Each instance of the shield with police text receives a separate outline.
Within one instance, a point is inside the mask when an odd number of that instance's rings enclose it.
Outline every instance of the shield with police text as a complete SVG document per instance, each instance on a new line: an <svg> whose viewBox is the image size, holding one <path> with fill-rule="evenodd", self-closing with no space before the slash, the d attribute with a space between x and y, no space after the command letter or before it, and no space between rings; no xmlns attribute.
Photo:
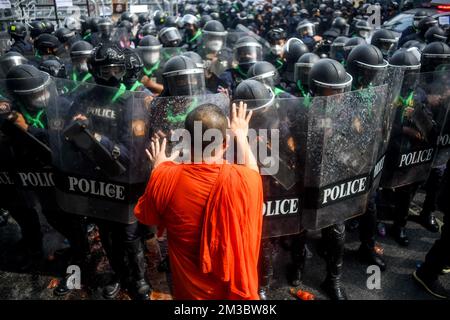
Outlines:
<svg viewBox="0 0 450 320"><path fill-rule="evenodd" d="M401 91L395 102L396 113L392 132L384 163L385 167L382 174L380 186L384 188L394 188L425 181L428 176L437 152L437 143L442 128L447 106L445 95L446 72L432 72L428 73L405 73Z"/></svg>
<svg viewBox="0 0 450 320"><path fill-rule="evenodd" d="M304 199L302 217L302 227L315 230L323 228L361 214L365 212L368 195L371 185L371 173L376 162L378 137L377 132L382 125L386 94L386 86L381 86L325 97L315 97L309 106L307 137L306 148L302 148L300 170L303 176L302 195Z"/></svg>
<svg viewBox="0 0 450 320"><path fill-rule="evenodd" d="M133 210L138 198L143 193L149 174L149 166L145 151L149 140L149 109L151 101L150 93L141 86L132 92L126 90L123 85L118 88L100 86L87 83L66 97L72 100L70 107L65 109L56 108L48 116L51 139L50 143L53 153L53 161L57 171L55 182L57 187L57 201L61 208L67 212L122 223L131 223L136 221ZM66 80L57 80L68 86L74 85Z"/></svg>
<svg viewBox="0 0 450 320"><path fill-rule="evenodd" d="M301 181L299 156L302 149L306 147L308 103L304 98L276 98L265 100L247 100L243 101L253 113L250 121L249 140L252 151L257 160L263 182L264 199L263 214L263 238L267 238L298 234L301 230L301 220L303 196L300 192L300 185ZM229 161L237 161L240 157L233 157Z"/></svg>

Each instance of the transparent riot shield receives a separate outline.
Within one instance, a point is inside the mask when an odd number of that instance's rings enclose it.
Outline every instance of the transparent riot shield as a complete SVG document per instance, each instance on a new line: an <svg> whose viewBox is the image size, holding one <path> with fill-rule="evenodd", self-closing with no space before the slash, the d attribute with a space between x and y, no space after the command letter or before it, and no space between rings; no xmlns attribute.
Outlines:
<svg viewBox="0 0 450 320"><path fill-rule="evenodd" d="M372 192L378 189L384 164L386 153L391 135L391 134L396 112L395 102L400 92L403 80L404 72L404 68L394 67L388 67L384 80L382 83L386 85L386 95L382 112L382 125L377 131L376 162L372 172L372 181L371 186ZM380 98L380 100L376 102L383 103Z"/></svg>
<svg viewBox="0 0 450 320"><path fill-rule="evenodd" d="M301 210L303 198L300 192L301 177L300 172L300 152L306 144L308 105L303 98L296 98L287 99L276 99L269 101L250 100L244 101L249 109L254 111L250 122L249 139L252 150L257 159L263 181L264 200L263 221L263 238L269 238L297 234L301 232Z"/></svg>
<svg viewBox="0 0 450 320"><path fill-rule="evenodd" d="M36 90L22 90L25 81L30 79L16 79L0 80L0 90L2 98L0 116L0 134L2 138L2 150L3 166L6 162L9 167L0 168L3 183L14 185L19 189L45 193L50 193L54 191L54 171L52 165L52 153L49 145L48 122L47 117L52 105L59 104L63 109L66 103L59 98L53 79L46 74L41 78L33 78L39 85Z"/></svg>
<svg viewBox="0 0 450 320"><path fill-rule="evenodd" d="M161 67L163 68L166 62L173 57L177 56L187 51L186 50L186 49L179 47L164 47L162 48L161 49Z"/></svg>
<svg viewBox="0 0 450 320"><path fill-rule="evenodd" d="M441 65L434 75L440 82L440 88L434 92L428 100L433 112L433 117L440 131L437 140L437 150L435 159L434 159L432 167L440 167L445 166L450 157L450 65Z"/></svg>
<svg viewBox="0 0 450 320"><path fill-rule="evenodd" d="M309 108L308 119L308 126L306 147L301 150L300 160L300 170L303 177L302 192L303 201L302 228L317 230L359 215L365 212L371 181L371 173L376 162L378 137L376 133L382 125L386 93L386 85L327 97L317 97L313 99Z"/></svg>
<svg viewBox="0 0 450 320"><path fill-rule="evenodd" d="M427 180L433 161L436 156L438 138L443 126L447 107L446 96L446 84L447 73L441 71L428 73L405 73L401 91L395 102L396 112L393 128L385 159L380 186L384 188L395 188Z"/></svg>
<svg viewBox="0 0 450 320"><path fill-rule="evenodd" d="M145 149L149 140L149 105L151 100L145 91L131 92L119 88L105 87L85 83L83 88L65 96L71 103L69 108L56 108L48 116L49 125L54 164L58 172L56 176L57 200L60 207L67 212L122 223L131 223L136 221L133 212L135 203L144 190L149 173L149 166L146 160ZM70 81L58 79L62 86L73 86Z"/></svg>

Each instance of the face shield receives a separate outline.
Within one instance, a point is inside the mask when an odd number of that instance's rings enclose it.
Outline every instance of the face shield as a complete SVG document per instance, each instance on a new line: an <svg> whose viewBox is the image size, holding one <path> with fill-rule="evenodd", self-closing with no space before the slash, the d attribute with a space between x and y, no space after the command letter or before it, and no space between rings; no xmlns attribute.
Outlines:
<svg viewBox="0 0 450 320"><path fill-rule="evenodd" d="M422 62L421 60L422 66L422 72L428 72L437 71L442 68L439 66L447 66L450 62L450 54L434 54L422 53Z"/></svg>
<svg viewBox="0 0 450 320"><path fill-rule="evenodd" d="M280 83L280 78L278 72L274 71L271 71L258 75L255 76L249 79L254 80L255 80L260 82L271 88L273 88Z"/></svg>
<svg viewBox="0 0 450 320"><path fill-rule="evenodd" d="M188 70L182 70L174 71L163 74L168 87L169 92L173 96L189 96L200 95L205 93L205 86L204 69L190 69Z"/></svg>
<svg viewBox="0 0 450 320"><path fill-rule="evenodd" d="M126 68L125 65L107 65L105 66L101 66L98 68L94 70L94 75L96 78L96 82L97 82L102 85L115 86L116 86L120 83L126 72Z"/></svg>
<svg viewBox="0 0 450 320"><path fill-rule="evenodd" d="M377 86L383 84L385 79L387 70L388 62L384 59L383 64L379 65L371 65L357 61L357 77L355 80L355 84L362 87Z"/></svg>
<svg viewBox="0 0 450 320"><path fill-rule="evenodd" d="M205 44L206 49L212 52L217 52L221 50L222 50L227 34L227 32L217 32L203 31L203 40Z"/></svg>
<svg viewBox="0 0 450 320"><path fill-rule="evenodd" d="M87 73L89 70L88 59L89 61L89 56L78 56L76 57L72 57L72 59L71 59L74 71L75 71L80 74L85 73Z"/></svg>
<svg viewBox="0 0 450 320"><path fill-rule="evenodd" d="M102 37L105 38L110 37L113 29L113 27L111 23L102 23L98 25L99 29L99 33L100 32Z"/></svg>
<svg viewBox="0 0 450 320"><path fill-rule="evenodd" d="M163 31L160 35L160 41L167 46L174 47L178 46L180 44L181 40L181 36L177 28L167 28L167 29Z"/></svg>
<svg viewBox="0 0 450 320"><path fill-rule="evenodd" d="M47 107L49 104L50 99L55 88L52 85L51 78L48 74L42 79L43 83L37 87L32 89L25 90L15 89L14 92L18 99L22 104L28 111L33 112L41 110ZM26 79L23 80L26 81Z"/></svg>
<svg viewBox="0 0 450 320"><path fill-rule="evenodd" d="M6 76L10 69L11 69L15 66L21 65L27 63L27 61L24 57L18 56L12 56L8 57L4 57L2 61L0 63L0 76L3 80Z"/></svg>
<svg viewBox="0 0 450 320"><path fill-rule="evenodd" d="M380 46L379 48L385 58L390 56L395 50L396 45L397 41L392 39L380 39Z"/></svg>
<svg viewBox="0 0 450 320"><path fill-rule="evenodd" d="M234 48L234 55L235 59L241 67L246 65L249 66L257 62L257 61L261 61L262 57L262 48L260 44L258 43L244 43L239 46Z"/></svg>
<svg viewBox="0 0 450 320"><path fill-rule="evenodd" d="M306 86L308 85L308 81L309 73L311 69L313 64L309 63L296 63L294 67L294 80L297 85L299 81L302 86Z"/></svg>
<svg viewBox="0 0 450 320"><path fill-rule="evenodd" d="M343 43L332 43L330 47L330 58L331 58L339 62L343 62L345 59L345 47Z"/></svg>
<svg viewBox="0 0 450 320"><path fill-rule="evenodd" d="M160 59L160 50L162 46L163 45L157 45L159 46L143 47L138 47L138 50L141 56L145 66L152 66L156 64Z"/></svg>
<svg viewBox="0 0 450 320"><path fill-rule="evenodd" d="M299 27L299 31L300 35L305 36L313 37L315 34L315 25L312 23L308 23Z"/></svg>
<svg viewBox="0 0 450 320"><path fill-rule="evenodd" d="M316 88L315 92L315 96L329 96L337 94L339 94L350 91L353 79L351 75L347 73L347 79L348 80L343 83L337 84L327 83L321 82L317 80L313 80L313 82Z"/></svg>

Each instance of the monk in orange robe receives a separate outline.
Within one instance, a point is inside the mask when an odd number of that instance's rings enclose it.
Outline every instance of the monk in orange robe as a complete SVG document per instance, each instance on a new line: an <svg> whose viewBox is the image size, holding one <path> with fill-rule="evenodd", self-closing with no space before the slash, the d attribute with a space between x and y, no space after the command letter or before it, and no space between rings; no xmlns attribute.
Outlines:
<svg viewBox="0 0 450 320"><path fill-rule="evenodd" d="M185 126L189 133L194 136L194 122L201 121L203 134L208 129L220 130L224 139L207 160L203 154L200 158L193 154L192 163L184 164L176 164L173 160L176 156L166 157L166 139L160 144L158 139L152 139L151 150L147 153L153 165L153 171L144 194L139 200L135 208L135 215L140 222L147 225L156 225L167 230L170 264L173 282L173 294L175 299L258 299L258 264L262 227L263 193L261 179L255 158L250 149L247 136L251 110L247 116L246 105L241 103L239 109L233 103L231 123L218 107L210 104L199 106L186 117ZM242 165L228 163L223 160L229 139L226 134L228 126L234 140ZM207 146L203 142L202 149Z"/></svg>

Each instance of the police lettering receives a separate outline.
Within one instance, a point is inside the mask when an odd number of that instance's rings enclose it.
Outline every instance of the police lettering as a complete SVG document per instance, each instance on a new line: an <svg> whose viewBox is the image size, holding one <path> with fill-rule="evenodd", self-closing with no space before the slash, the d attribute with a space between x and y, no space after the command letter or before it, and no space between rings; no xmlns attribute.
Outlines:
<svg viewBox="0 0 450 320"><path fill-rule="evenodd" d="M373 178L374 176L374 178L377 177L377 176L382 170L384 166L384 161L385 157L383 156L378 162L375 167L374 172Z"/></svg>
<svg viewBox="0 0 450 320"><path fill-rule="evenodd" d="M442 135L438 137L438 146L444 147L450 144L450 136L447 134L443 135Z"/></svg>
<svg viewBox="0 0 450 320"><path fill-rule="evenodd" d="M53 187L55 184L53 180L53 173L47 172L18 172L18 175L20 179L23 186L26 187Z"/></svg>
<svg viewBox="0 0 450 320"><path fill-rule="evenodd" d="M410 153L401 155L401 159L399 167L403 167L429 161L432 159L433 151L433 149L426 149L428 150L423 150L417 151Z"/></svg>
<svg viewBox="0 0 450 320"><path fill-rule="evenodd" d="M116 114L114 110L105 108L88 108L87 110L87 114L109 119L116 119Z"/></svg>
<svg viewBox="0 0 450 320"><path fill-rule="evenodd" d="M287 199L271 201L267 201L263 206L263 216L268 216L285 215L294 214L298 213L299 205L299 201L298 197L293 199Z"/></svg>
<svg viewBox="0 0 450 320"><path fill-rule="evenodd" d="M351 181L335 186L328 188L324 190L324 195L322 204L326 204L329 200L334 201L340 199L366 191L366 185L367 177L362 178Z"/></svg>
<svg viewBox="0 0 450 320"><path fill-rule="evenodd" d="M69 190L74 192L78 192L105 197L118 200L124 200L124 187L110 183L100 182L99 181L83 179L84 178L78 179L79 178L69 176Z"/></svg>
<svg viewBox="0 0 450 320"><path fill-rule="evenodd" d="M7 185L12 185L14 184L12 180L10 178L8 172L0 172L0 184Z"/></svg>

